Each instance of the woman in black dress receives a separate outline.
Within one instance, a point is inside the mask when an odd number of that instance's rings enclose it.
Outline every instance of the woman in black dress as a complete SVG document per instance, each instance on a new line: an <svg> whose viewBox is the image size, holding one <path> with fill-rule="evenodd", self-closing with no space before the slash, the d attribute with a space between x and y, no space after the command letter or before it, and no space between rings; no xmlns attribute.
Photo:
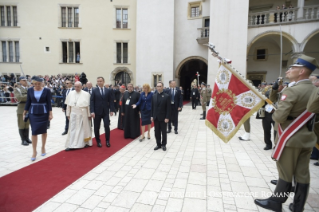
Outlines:
<svg viewBox="0 0 319 212"><path fill-rule="evenodd" d="M153 93L151 91L149 84L144 84L143 87L143 91L140 96L139 101L135 104L131 106L135 109L138 105L140 107L142 123L142 132L141 137L139 140L140 142L144 140L145 138L144 134L145 130L145 126L148 125L148 139L150 139L151 120L151 106Z"/></svg>
<svg viewBox="0 0 319 212"><path fill-rule="evenodd" d="M51 99L51 93L49 89L43 87L43 79L35 76L31 79L34 86L28 89L27 100L24 111L23 116L25 119L25 116L28 112L32 131L32 138L33 154L30 161L34 161L36 159L37 151L36 152L37 144L37 135L42 134L42 143L41 156L46 156L45 145L47 137L47 122L53 118L52 112Z"/></svg>

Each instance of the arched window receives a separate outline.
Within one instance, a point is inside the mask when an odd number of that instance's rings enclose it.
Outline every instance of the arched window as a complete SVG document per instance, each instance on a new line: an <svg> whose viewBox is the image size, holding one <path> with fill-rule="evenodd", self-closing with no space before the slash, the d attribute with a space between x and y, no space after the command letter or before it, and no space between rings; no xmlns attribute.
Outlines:
<svg viewBox="0 0 319 212"><path fill-rule="evenodd" d="M127 84L131 82L130 76L127 72L123 71L122 71L118 73L117 73L115 77L115 81L121 84L127 85Z"/></svg>

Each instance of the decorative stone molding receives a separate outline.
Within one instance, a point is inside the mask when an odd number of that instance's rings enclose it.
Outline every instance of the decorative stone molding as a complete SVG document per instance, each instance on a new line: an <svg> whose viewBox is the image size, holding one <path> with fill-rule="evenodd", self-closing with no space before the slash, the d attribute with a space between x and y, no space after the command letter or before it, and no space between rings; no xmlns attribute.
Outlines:
<svg viewBox="0 0 319 212"><path fill-rule="evenodd" d="M205 58L198 56L192 56L188 57L181 61L176 69L175 73L175 77L179 79L180 77L180 71L183 65L187 62L191 60L200 60L207 64L208 66L208 62Z"/></svg>
<svg viewBox="0 0 319 212"><path fill-rule="evenodd" d="M253 38L248 44L247 47L247 54L248 54L252 45L261 38L270 35L279 35L280 37L280 31L272 30L268 30L270 31L266 31L259 34L254 37ZM293 52L296 52L300 51L299 48L299 46L297 41L293 36L288 33L284 32L282 32L282 36L288 39L292 44L292 46Z"/></svg>
<svg viewBox="0 0 319 212"><path fill-rule="evenodd" d="M134 75L132 71L126 67L118 67L114 69L110 74L110 79L109 77L110 82L113 82L111 83L115 82L115 77L118 73L122 72L125 72L129 74L132 84L134 81Z"/></svg>

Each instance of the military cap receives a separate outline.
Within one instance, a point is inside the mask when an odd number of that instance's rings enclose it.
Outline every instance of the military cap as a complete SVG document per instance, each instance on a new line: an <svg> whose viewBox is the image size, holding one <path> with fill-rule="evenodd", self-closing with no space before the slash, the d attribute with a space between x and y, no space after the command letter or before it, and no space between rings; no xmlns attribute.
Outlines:
<svg viewBox="0 0 319 212"><path fill-rule="evenodd" d="M265 82L263 82L262 85L267 85L267 83Z"/></svg>
<svg viewBox="0 0 319 212"><path fill-rule="evenodd" d="M27 80L28 79L24 76L20 76L22 77L19 77L19 81L23 80Z"/></svg>
<svg viewBox="0 0 319 212"><path fill-rule="evenodd" d="M304 55L301 55L291 67L306 67L312 71L313 71L317 68L319 68L318 64L315 58Z"/></svg>
<svg viewBox="0 0 319 212"><path fill-rule="evenodd" d="M205 86L207 85L203 82L200 84Z"/></svg>

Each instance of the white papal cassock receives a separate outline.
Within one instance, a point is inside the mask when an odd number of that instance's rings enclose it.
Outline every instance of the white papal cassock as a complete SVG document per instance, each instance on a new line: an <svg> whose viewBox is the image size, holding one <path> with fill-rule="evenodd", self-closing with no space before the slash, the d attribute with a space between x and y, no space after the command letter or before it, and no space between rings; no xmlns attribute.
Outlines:
<svg viewBox="0 0 319 212"><path fill-rule="evenodd" d="M64 103L67 104L67 108L66 115L70 117L69 122L69 128L66 143L66 148L82 148L87 145L92 146L92 135L91 122L88 117L91 117L90 110L90 93L82 91L78 92L74 90L69 93Z"/></svg>

